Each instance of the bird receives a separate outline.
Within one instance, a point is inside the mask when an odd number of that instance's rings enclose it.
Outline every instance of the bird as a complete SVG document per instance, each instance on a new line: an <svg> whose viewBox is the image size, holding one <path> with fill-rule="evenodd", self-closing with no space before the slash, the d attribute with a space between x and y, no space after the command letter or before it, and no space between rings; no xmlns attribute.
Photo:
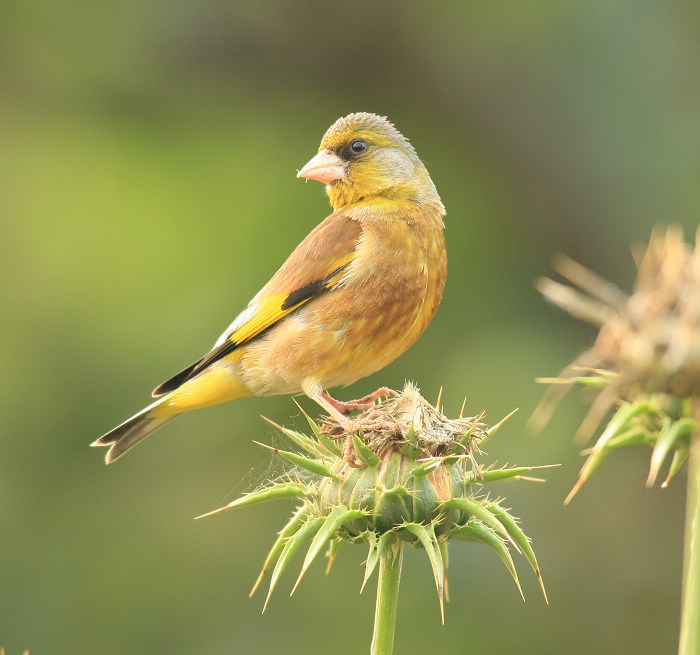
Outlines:
<svg viewBox="0 0 700 655"><path fill-rule="evenodd" d="M324 134L317 154L297 172L297 177L324 183L333 212L312 230L204 356L158 386L152 393L155 402L90 444L109 447L105 463L112 463L140 442L180 414L242 397L304 393L346 429L346 455L352 447L352 434L358 427L347 414L373 406L376 399L394 393L386 387L355 401L342 402L329 395L326 389L348 385L381 369L407 350L420 336L431 321L442 298L447 272L444 226L445 209L426 168L411 144L385 116L362 112L339 118Z"/></svg>

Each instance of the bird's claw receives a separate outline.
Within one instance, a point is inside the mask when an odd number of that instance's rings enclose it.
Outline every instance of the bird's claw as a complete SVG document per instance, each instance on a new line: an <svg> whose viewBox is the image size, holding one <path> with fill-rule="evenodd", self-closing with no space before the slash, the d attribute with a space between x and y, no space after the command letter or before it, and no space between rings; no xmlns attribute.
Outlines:
<svg viewBox="0 0 700 655"><path fill-rule="evenodd" d="M387 387L383 387L359 399L348 401L341 401L334 399L326 394L324 394L325 398L343 415L356 411L365 411L373 408L377 399L382 398L386 398L392 396L397 396L398 392Z"/></svg>

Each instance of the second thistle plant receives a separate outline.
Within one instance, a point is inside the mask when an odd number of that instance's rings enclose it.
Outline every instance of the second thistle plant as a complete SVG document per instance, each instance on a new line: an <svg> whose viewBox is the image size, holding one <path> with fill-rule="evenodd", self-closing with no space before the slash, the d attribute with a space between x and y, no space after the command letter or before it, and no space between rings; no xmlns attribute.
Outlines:
<svg viewBox="0 0 700 655"><path fill-rule="evenodd" d="M590 451L567 503L610 452L629 446L645 444L652 448L647 486L653 485L665 461L671 459L664 487L689 459L685 531L683 590L679 655L697 655L700 651L700 435L698 429L700 416L700 230L694 248L685 242L682 231L676 227L655 229L646 249L637 255L638 273L633 293L628 295L590 271L567 259L560 259L556 268L574 287L547 280L541 282L540 289L547 298L573 314L600 327L594 347L580 355L557 379L545 380L553 385L535 420L545 422L553 406L568 386L578 384L597 388L599 392L580 431L587 436L613 407L615 412Z"/></svg>
<svg viewBox="0 0 700 655"><path fill-rule="evenodd" d="M535 422L544 423L567 386L574 385L593 387L599 392L579 431L586 438L610 409L616 406L616 411L589 453L569 500L609 454L624 447L647 444L653 448L647 485L654 483L665 460L671 457L668 473L662 486L666 486L688 458L691 436L698 428L693 399L700 391L700 249L687 246L680 228L671 227L665 230L658 229L652 234L648 247L637 255L638 274L633 293L629 295L568 258L560 257L555 262L556 269L576 287L572 287L547 279L540 280L539 288L546 298L578 317L600 326L594 347L580 355L558 378L539 380L553 385L535 415Z"/></svg>

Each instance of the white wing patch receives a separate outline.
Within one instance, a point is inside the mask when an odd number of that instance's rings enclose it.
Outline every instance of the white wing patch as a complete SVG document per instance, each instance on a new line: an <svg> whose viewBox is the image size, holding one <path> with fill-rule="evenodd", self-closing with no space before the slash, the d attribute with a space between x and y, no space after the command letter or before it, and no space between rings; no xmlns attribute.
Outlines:
<svg viewBox="0 0 700 655"><path fill-rule="evenodd" d="M223 333L216 342L214 346L214 349L222 345L229 337L232 334L251 321L258 311L258 306L256 302L257 295L242 312L238 315L227 329Z"/></svg>

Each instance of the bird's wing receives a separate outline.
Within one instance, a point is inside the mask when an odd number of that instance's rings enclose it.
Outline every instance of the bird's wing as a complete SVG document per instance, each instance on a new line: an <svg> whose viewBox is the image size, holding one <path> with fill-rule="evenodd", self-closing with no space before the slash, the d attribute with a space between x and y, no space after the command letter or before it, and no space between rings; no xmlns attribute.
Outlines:
<svg viewBox="0 0 700 655"><path fill-rule="evenodd" d="M362 230L360 223L337 211L319 224L294 251L268 283L253 299L218 340L212 350L199 360L160 385L152 392L155 397L172 391L239 347L257 336L305 303L341 282L348 267L355 257Z"/></svg>

